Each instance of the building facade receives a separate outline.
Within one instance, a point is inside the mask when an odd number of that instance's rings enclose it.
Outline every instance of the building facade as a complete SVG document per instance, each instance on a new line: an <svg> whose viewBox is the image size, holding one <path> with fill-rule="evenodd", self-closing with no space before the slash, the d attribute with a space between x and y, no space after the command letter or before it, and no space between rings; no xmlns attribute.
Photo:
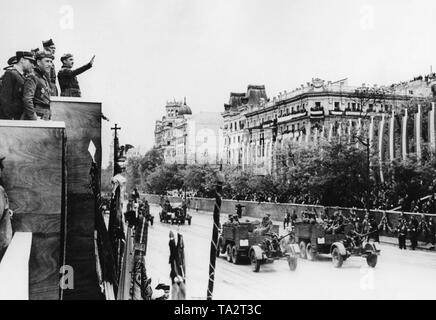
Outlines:
<svg viewBox="0 0 436 320"><path fill-rule="evenodd" d="M161 120L156 121L155 130L155 147L162 149L165 163L170 164L176 163L179 164L219 164L221 160L221 146L223 121L221 115L216 112L201 112L194 115L185 100L183 103L177 101L167 102L165 109L166 113Z"/></svg>
<svg viewBox="0 0 436 320"><path fill-rule="evenodd" d="M421 144L432 142L434 148L434 113L427 102L426 111L420 106L412 115L407 111L413 103L425 105L431 95L431 85L435 75L387 87L369 86L349 86L347 78L334 82L315 79L290 92L284 92L271 99L267 98L264 86L248 86L247 93L231 93L229 103L224 105L223 152L223 162L230 165L239 166L244 170L249 170L254 174L263 175L275 172L279 155L288 152L289 146L293 144L305 145L319 143L320 139L330 140L338 136L350 141L352 135L365 134L370 138L371 147L380 154L381 159L404 157L411 152L419 155ZM421 125L424 112L428 113L428 123Z"/></svg>

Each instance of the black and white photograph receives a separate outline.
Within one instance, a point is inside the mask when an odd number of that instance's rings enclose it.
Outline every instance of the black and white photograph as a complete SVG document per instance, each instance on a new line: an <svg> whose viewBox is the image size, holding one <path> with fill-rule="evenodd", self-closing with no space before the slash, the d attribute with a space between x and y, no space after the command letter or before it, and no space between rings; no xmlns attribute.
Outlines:
<svg viewBox="0 0 436 320"><path fill-rule="evenodd" d="M166 300L168 315L197 318L234 316L266 316L266 301L341 300L436 300L436 2L432 0L98 0L0 1L0 300L149 300Z"/></svg>

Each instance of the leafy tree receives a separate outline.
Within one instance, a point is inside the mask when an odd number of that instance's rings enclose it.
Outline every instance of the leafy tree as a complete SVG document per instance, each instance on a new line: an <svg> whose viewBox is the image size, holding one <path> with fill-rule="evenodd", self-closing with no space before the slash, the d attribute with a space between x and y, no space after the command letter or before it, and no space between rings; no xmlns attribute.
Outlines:
<svg viewBox="0 0 436 320"><path fill-rule="evenodd" d="M183 184L183 171L179 170L176 164L171 165L165 165L158 167L151 173L147 176L145 185L147 192L158 194L162 194L169 190L178 190L182 188Z"/></svg>
<svg viewBox="0 0 436 320"><path fill-rule="evenodd" d="M164 164L164 160L163 151L157 148L153 148L147 152L142 158L140 162L141 164L141 172L144 178L150 173L154 171L157 167L161 166Z"/></svg>

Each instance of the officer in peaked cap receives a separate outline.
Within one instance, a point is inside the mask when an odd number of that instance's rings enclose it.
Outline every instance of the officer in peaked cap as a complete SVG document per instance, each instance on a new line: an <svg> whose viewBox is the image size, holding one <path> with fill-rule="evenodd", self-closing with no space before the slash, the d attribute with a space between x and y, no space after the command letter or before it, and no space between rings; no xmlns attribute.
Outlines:
<svg viewBox="0 0 436 320"><path fill-rule="evenodd" d="M19 120L23 112L23 101L22 101L25 78L28 74L32 72L35 60L33 54L27 51L17 51L15 57L9 59L13 66L6 71L2 79L2 83L1 85L2 89L0 93L0 118L14 120Z"/></svg>
<svg viewBox="0 0 436 320"><path fill-rule="evenodd" d="M81 93L79 84L76 76L90 69L93 65L94 60L95 56L88 63L83 66L73 70L74 58L72 54L68 53L61 56L62 68L58 74L58 79L61 90L61 96L76 97L81 97Z"/></svg>
<svg viewBox="0 0 436 320"><path fill-rule="evenodd" d="M51 95L54 96L58 96L58 90L56 86L56 73L55 68L53 63L52 61L52 66L49 71L48 76L49 81L51 90ZM51 55L51 59L54 60L54 56L56 51L56 47L52 39L48 39L50 40L42 41L44 51L45 51Z"/></svg>
<svg viewBox="0 0 436 320"><path fill-rule="evenodd" d="M51 116L50 105L50 84L47 75L52 65L52 58L51 54L45 51L40 51L35 55L36 65L33 72L25 79L23 94L24 111L21 118L24 120L36 120L40 118L44 120L50 120Z"/></svg>

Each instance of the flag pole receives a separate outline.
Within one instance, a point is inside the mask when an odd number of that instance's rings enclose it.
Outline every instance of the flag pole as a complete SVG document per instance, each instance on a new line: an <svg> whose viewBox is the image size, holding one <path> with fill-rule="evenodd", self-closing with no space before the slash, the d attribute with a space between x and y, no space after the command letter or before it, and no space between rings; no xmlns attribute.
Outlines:
<svg viewBox="0 0 436 320"><path fill-rule="evenodd" d="M215 275L216 253L218 249L217 246L218 240L219 222L221 206L221 197L222 189L224 181L224 176L222 172L222 164L221 162L219 172L217 172L216 180L216 187L215 202L213 216L213 222L214 220L210 252L209 275L208 289L207 292L207 300L212 300L214 284Z"/></svg>

